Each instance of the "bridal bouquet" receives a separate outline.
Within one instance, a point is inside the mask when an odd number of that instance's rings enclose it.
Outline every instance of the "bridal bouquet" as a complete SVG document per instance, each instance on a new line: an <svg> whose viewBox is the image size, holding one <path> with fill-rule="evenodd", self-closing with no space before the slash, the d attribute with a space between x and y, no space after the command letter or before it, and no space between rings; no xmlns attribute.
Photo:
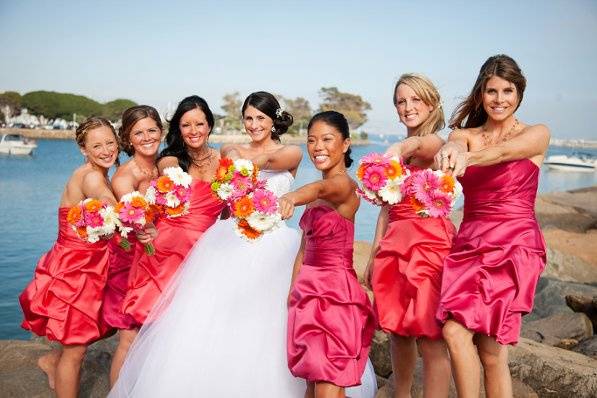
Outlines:
<svg viewBox="0 0 597 398"><path fill-rule="evenodd" d="M70 208L67 217L67 221L80 238L90 243L94 243L102 239L109 239L116 230L117 227L120 227L120 222L114 208L96 199L89 198L80 202L76 205Z"/></svg>
<svg viewBox="0 0 597 398"><path fill-rule="evenodd" d="M430 169L423 169L415 172L407 179L404 185L404 193L410 196L410 203L416 213L422 217L444 217L450 214L456 200L462 192L462 185L451 175L438 170L434 171Z"/></svg>
<svg viewBox="0 0 597 398"><path fill-rule="evenodd" d="M357 189L357 193L366 200L373 204L378 205L388 204L392 205L401 201L403 196L402 185L410 173L400 158L394 157L390 155L376 153L372 153L365 156L360 160L356 175L361 187Z"/></svg>
<svg viewBox="0 0 597 398"><path fill-rule="evenodd" d="M234 231L241 237L251 242L262 236L265 232L270 231L279 226L281 219L278 209L278 199L274 193L266 188L265 182L257 179L258 168L251 161L244 159L233 160L226 158L222 158L211 186L212 191L222 200L226 202L236 222Z"/></svg>
<svg viewBox="0 0 597 398"><path fill-rule="evenodd" d="M152 223L159 214L160 209L149 203L141 193L136 190L123 196L120 201L116 206L116 211L121 224L120 228L120 233L122 238L119 244L124 250L130 250L130 243L127 238L129 233L142 231L147 223ZM144 245L145 251L148 255L153 255L155 250L151 242Z"/></svg>
<svg viewBox="0 0 597 398"><path fill-rule="evenodd" d="M161 215L171 219L185 215L189 213L192 177L179 167L168 167L163 170L163 175L156 179L151 181L150 185L146 191L145 198L150 205L154 205L158 207Z"/></svg>

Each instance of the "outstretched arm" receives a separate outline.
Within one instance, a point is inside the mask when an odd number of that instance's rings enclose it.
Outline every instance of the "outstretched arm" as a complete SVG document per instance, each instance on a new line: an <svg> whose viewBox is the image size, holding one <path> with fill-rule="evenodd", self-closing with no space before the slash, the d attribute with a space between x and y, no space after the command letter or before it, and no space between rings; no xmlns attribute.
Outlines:
<svg viewBox="0 0 597 398"><path fill-rule="evenodd" d="M293 170L298 167L302 159L302 151L299 146L287 145L280 149L271 153L267 153L259 155L252 160L260 169L273 170Z"/></svg>
<svg viewBox="0 0 597 398"><path fill-rule="evenodd" d="M342 174L324 180L320 180L303 186L294 191L288 193L281 197L279 201L280 209L280 213L283 219L287 219L292 217L295 207L309 203L319 199L325 200L333 204L338 204L343 202L348 196L354 192L354 188L352 180L347 176Z"/></svg>
<svg viewBox="0 0 597 398"><path fill-rule="evenodd" d="M412 136L392 145L387 149L386 153L396 156L405 158L414 157L426 160L432 160L444 143L442 138L435 134L430 134L422 137L416 136Z"/></svg>

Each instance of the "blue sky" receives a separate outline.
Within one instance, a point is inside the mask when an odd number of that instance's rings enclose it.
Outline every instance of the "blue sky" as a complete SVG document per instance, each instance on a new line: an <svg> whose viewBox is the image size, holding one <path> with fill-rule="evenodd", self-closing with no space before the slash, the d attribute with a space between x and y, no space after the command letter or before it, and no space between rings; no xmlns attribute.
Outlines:
<svg viewBox="0 0 597 398"><path fill-rule="evenodd" d="M419 72L428 75L440 89L448 116L460 98L468 93L484 60L495 53L507 53L518 61L528 80L524 101L517 115L526 123L544 123L550 126L554 138L597 138L593 117L597 108L597 1L367 1L310 1L282 2L260 1L16 1L0 0L0 91L13 90L23 93L41 89L82 94L101 101L125 97L163 109L190 94L198 94L206 98L215 112L220 112L221 98L226 93L238 91L244 96L255 90L266 90L290 97L305 96L315 108L319 102L318 89L324 86L337 86L340 90L362 95L372 106L365 129L374 132L399 133L404 131L398 122L391 100L393 85L402 72Z"/></svg>

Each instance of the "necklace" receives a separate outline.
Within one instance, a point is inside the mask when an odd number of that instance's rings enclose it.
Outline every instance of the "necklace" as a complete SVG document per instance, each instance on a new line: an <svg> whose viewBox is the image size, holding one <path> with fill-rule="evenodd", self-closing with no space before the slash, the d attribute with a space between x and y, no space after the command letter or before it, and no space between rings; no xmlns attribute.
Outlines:
<svg viewBox="0 0 597 398"><path fill-rule="evenodd" d="M496 140L494 140L491 133L487 131L485 124L481 127L483 132L482 133L482 139L485 147L502 143L510 139L515 131L519 123L516 117L512 126L507 133L503 135Z"/></svg>
<svg viewBox="0 0 597 398"><path fill-rule="evenodd" d="M201 152L206 152L207 150L207 154L203 156L194 156L194 153L190 152L189 153L192 162L196 167L200 169L207 164L211 162L211 158L213 157L213 153L206 144L204 147L206 149Z"/></svg>
<svg viewBox="0 0 597 398"><path fill-rule="evenodd" d="M150 179L152 179L157 178L158 174L157 166L153 166L152 170L145 169L138 164L136 160L133 156L132 161L140 172L145 176Z"/></svg>

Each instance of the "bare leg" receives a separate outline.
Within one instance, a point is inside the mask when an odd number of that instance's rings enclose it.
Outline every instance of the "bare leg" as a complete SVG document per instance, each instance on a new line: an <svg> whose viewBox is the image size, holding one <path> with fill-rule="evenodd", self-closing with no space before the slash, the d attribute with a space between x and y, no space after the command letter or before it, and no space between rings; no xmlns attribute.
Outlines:
<svg viewBox="0 0 597 398"><path fill-rule="evenodd" d="M487 398L511 398L513 394L511 377L508 365L508 351L507 346L499 344L493 337L478 335L478 348L479 354L484 370L485 389Z"/></svg>
<svg viewBox="0 0 597 398"><path fill-rule="evenodd" d="M119 342L113 356L112 361L110 372L110 384L112 388L117 380L126 356L131 345L138 333L138 330L135 329L131 330L119 330Z"/></svg>
<svg viewBox="0 0 597 398"><path fill-rule="evenodd" d="M448 397L451 374L450 360L448 354L447 346L443 340L435 340L424 338L419 340L419 348L423 359L424 371L424 398Z"/></svg>
<svg viewBox="0 0 597 398"><path fill-rule="evenodd" d="M391 354L393 373L395 384L395 391L394 398L410 398L413 381L415 365L417 356L416 342L414 337L405 337L391 334Z"/></svg>
<svg viewBox="0 0 597 398"><path fill-rule="evenodd" d="M453 320L448 320L445 324L442 331L449 350L456 387L459 398L478 398L480 390L480 366L476 348L473 342L474 333L459 323Z"/></svg>
<svg viewBox="0 0 597 398"><path fill-rule="evenodd" d="M315 383L307 381L307 387L304 398L315 398Z"/></svg>
<svg viewBox="0 0 597 398"><path fill-rule="evenodd" d="M69 345L63 347L63 351L57 366L55 388L56 394L58 398L76 398L78 394L80 379L80 370L87 347L83 345Z"/></svg>
<svg viewBox="0 0 597 398"><path fill-rule="evenodd" d="M344 387L340 387L328 382L315 382L315 398L345 398L345 391Z"/></svg>
<svg viewBox="0 0 597 398"><path fill-rule="evenodd" d="M59 360L62 353L62 349L55 348L46 354L40 357L37 362L39 368L47 375L49 387L54 390L55 384L56 368Z"/></svg>

